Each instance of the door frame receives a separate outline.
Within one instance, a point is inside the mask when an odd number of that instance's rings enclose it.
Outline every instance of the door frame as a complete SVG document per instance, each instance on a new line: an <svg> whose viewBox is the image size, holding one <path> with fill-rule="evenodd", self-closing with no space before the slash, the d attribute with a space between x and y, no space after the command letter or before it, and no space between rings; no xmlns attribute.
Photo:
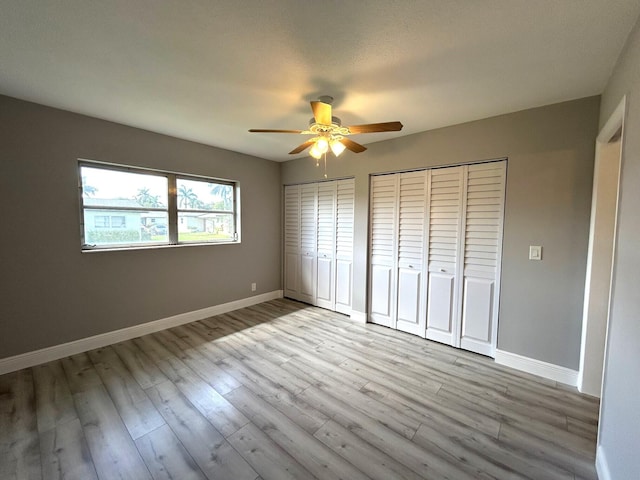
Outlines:
<svg viewBox="0 0 640 480"><path fill-rule="evenodd" d="M611 293L617 236L618 213L620 186L620 178L624 133L624 123L626 108L626 97L623 98L598 134L596 141L593 194L585 286L581 343L581 351L577 385L580 392L601 398L605 366L610 310L611 312ZM613 235L611 241L611 263L606 272L594 272L592 268L594 253L594 243L596 239L596 210L600 185L598 170L605 158L604 153L606 146L614 140L620 134L620 144L616 159L618 171L616 180L615 205L613 215ZM591 283L594 278L600 278L608 283L606 315L595 315L590 311L591 289Z"/></svg>

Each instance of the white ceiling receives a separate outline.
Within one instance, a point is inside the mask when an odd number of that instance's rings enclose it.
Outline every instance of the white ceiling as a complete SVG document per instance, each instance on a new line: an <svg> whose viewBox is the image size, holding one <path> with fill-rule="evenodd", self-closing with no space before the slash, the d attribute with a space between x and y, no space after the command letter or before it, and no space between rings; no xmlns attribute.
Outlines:
<svg viewBox="0 0 640 480"><path fill-rule="evenodd" d="M278 161L291 159L286 153L305 140L304 136L248 133L249 128L303 129L311 116L308 102L324 94L335 97L334 112L346 125L399 120L405 125L402 132L351 136L363 144L500 114L601 93L640 10L639 0L227 0L103 0L0 0L0 93L149 130Z"/></svg>

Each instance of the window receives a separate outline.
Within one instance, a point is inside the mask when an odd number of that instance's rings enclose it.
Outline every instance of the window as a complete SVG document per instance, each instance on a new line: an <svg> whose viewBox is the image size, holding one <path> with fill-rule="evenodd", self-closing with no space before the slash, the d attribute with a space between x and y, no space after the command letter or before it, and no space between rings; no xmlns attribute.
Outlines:
<svg viewBox="0 0 640 480"><path fill-rule="evenodd" d="M233 204L234 189L232 184L214 183L209 180L197 180L182 178L177 178L178 219L179 219L178 242L199 241L234 241L235 230Z"/></svg>
<svg viewBox="0 0 640 480"><path fill-rule="evenodd" d="M232 242L238 241L237 182L167 172L81 161L79 167L83 249L138 247L142 246Z"/></svg>
<svg viewBox="0 0 640 480"><path fill-rule="evenodd" d="M95 228L126 228L126 221L125 216L111 216L96 215L94 218L94 224Z"/></svg>
<svg viewBox="0 0 640 480"><path fill-rule="evenodd" d="M94 217L94 222L95 228L108 228L109 226L109 217L100 215Z"/></svg>
<svg viewBox="0 0 640 480"><path fill-rule="evenodd" d="M110 219L110 226L113 228L126 228L126 217L124 216L111 216Z"/></svg>

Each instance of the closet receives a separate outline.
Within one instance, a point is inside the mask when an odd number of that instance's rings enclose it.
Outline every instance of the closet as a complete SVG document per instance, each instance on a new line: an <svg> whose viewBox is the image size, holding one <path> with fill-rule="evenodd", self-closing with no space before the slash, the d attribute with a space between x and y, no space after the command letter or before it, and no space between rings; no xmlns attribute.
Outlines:
<svg viewBox="0 0 640 480"><path fill-rule="evenodd" d="M346 314L351 314L352 269L353 253L354 179L347 179L308 184L284 186L284 296Z"/></svg>
<svg viewBox="0 0 640 480"><path fill-rule="evenodd" d="M371 178L370 233L370 298L369 321L486 355L494 356L497 337L498 303L506 168L506 161L477 164L375 176Z"/></svg>
<svg viewBox="0 0 640 480"><path fill-rule="evenodd" d="M371 182L371 196L370 301L370 318L372 322L411 333L424 336L425 323L423 286L424 280L424 251L427 180L428 176L426 171L421 171L387 175L373 176Z"/></svg>

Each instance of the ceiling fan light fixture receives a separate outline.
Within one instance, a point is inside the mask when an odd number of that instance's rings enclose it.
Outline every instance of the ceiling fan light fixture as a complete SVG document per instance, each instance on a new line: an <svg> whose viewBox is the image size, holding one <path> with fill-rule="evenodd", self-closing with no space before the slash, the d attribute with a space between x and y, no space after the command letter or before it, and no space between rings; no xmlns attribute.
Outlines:
<svg viewBox="0 0 640 480"><path fill-rule="evenodd" d="M311 147L309 154L310 153L311 156L317 160L321 158L323 153L318 149L317 142Z"/></svg>
<svg viewBox="0 0 640 480"><path fill-rule="evenodd" d="M327 152L329 148L329 143L326 138L321 137L316 140L315 146L319 152L320 151L323 154Z"/></svg>
<svg viewBox="0 0 640 480"><path fill-rule="evenodd" d="M250 129L249 132L260 133L281 133L311 135L312 138L304 142L288 153L292 155L296 155L310 148L309 152L319 166L319 161L324 155L325 169L326 178L326 155L329 150L337 157L346 149L354 153L362 153L368 149L364 146L347 138L349 135L371 133L394 132L402 130L403 126L401 122L397 121L347 126L343 126L340 118L332 115L332 106L333 98L329 96L321 96L318 101L311 101L310 104L313 116L309 121L308 130L255 129Z"/></svg>
<svg viewBox="0 0 640 480"><path fill-rule="evenodd" d="M335 139L330 142L330 147L334 155L337 157L343 152L346 148L339 140Z"/></svg>

